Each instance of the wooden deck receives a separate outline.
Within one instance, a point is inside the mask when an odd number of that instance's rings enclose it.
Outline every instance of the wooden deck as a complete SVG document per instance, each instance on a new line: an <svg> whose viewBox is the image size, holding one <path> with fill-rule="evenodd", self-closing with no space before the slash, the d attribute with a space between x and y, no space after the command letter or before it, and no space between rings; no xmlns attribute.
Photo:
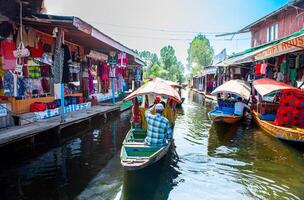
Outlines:
<svg viewBox="0 0 304 200"><path fill-rule="evenodd" d="M120 108L119 106L100 106L98 105L86 110L73 112L65 114L65 120L62 124L60 121L60 117L59 116L48 119L43 120L25 125L21 126L16 126L4 129L0 129L0 147L4 146L8 144L28 138L30 138L42 132L53 129L57 129L58 133L60 133L61 129L79 123L83 121L88 120L95 116L102 116L106 117L108 113L119 112Z"/></svg>

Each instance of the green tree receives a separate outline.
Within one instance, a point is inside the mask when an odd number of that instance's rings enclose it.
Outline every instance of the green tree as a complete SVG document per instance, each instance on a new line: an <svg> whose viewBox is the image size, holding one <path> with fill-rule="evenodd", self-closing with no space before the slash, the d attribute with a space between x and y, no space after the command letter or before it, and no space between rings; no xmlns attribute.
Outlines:
<svg viewBox="0 0 304 200"><path fill-rule="evenodd" d="M147 65L143 67L144 78L148 78L149 76L153 75L152 72L152 66L155 65L159 65L160 63L158 57L156 53L154 53L147 51L141 51L143 52L136 51L139 56L146 64Z"/></svg>
<svg viewBox="0 0 304 200"><path fill-rule="evenodd" d="M188 50L188 58L187 58L189 65L192 70L192 74L195 75L200 71L206 66L208 66L212 64L213 55L214 53L213 49L210 44L209 40L203 35L199 33L192 41Z"/></svg>

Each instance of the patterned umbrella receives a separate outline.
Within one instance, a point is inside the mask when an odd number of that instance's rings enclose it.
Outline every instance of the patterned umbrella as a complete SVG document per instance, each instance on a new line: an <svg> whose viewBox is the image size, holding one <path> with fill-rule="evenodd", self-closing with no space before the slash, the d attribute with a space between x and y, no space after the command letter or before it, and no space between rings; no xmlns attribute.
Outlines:
<svg viewBox="0 0 304 200"><path fill-rule="evenodd" d="M155 79L151 81L150 81L143 85L135 91L133 92L124 99L125 100L129 100L133 99L138 96L149 94L159 95L161 96L165 96L172 99L178 103L181 103L181 99L177 91L172 87L164 81L160 79Z"/></svg>

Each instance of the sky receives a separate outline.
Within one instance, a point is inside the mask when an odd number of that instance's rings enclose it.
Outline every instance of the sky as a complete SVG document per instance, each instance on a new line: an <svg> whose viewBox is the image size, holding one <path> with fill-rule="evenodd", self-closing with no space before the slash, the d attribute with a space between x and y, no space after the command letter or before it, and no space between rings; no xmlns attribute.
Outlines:
<svg viewBox="0 0 304 200"><path fill-rule="evenodd" d="M237 31L280 7L288 2L288 0L45 0L45 4L48 14L72 16L76 16L80 18L116 40L132 49L136 49L140 51L147 50L159 54L161 48L167 45L171 45L175 49L177 58L185 65L187 64L187 50L192 39L199 33L206 35L210 42L214 50L215 54L226 48L228 55L237 52L250 48L250 33L233 36L216 37L215 34Z"/></svg>

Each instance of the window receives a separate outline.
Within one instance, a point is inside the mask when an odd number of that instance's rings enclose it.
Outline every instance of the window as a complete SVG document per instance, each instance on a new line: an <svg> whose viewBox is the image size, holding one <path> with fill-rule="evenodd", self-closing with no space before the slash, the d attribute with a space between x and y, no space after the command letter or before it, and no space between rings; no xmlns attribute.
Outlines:
<svg viewBox="0 0 304 200"><path fill-rule="evenodd" d="M278 23L275 23L268 27L266 31L267 31L266 36L266 42L270 42L278 39Z"/></svg>

